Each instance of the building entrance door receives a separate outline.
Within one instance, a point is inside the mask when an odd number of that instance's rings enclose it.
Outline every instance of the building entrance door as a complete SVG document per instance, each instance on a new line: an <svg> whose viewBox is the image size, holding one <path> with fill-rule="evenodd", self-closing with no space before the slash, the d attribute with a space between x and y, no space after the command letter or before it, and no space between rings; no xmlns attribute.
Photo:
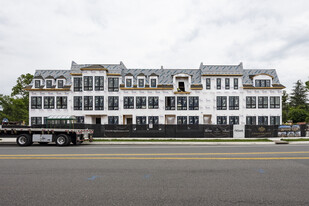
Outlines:
<svg viewBox="0 0 309 206"><path fill-rule="evenodd" d="M101 124L101 118L96 118L96 124Z"/></svg>
<svg viewBox="0 0 309 206"><path fill-rule="evenodd" d="M132 118L127 118L127 125L131 125L132 123Z"/></svg>
<svg viewBox="0 0 309 206"><path fill-rule="evenodd" d="M211 124L211 115L204 115L203 118L203 123L206 124Z"/></svg>

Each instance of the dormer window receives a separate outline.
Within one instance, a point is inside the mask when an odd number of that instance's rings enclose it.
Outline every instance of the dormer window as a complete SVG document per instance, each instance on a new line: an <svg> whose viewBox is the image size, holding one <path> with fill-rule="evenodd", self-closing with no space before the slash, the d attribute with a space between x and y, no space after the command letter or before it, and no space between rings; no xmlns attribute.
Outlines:
<svg viewBox="0 0 309 206"><path fill-rule="evenodd" d="M132 78L126 78L126 87L131 88L132 86Z"/></svg>
<svg viewBox="0 0 309 206"><path fill-rule="evenodd" d="M52 88L52 80L46 80L46 88Z"/></svg>
<svg viewBox="0 0 309 206"><path fill-rule="evenodd" d="M40 88L41 84L41 80L35 80L35 88Z"/></svg>
<svg viewBox="0 0 309 206"><path fill-rule="evenodd" d="M152 78L151 81L151 85L149 85L153 88L157 87L157 79L156 78Z"/></svg>
<svg viewBox="0 0 309 206"><path fill-rule="evenodd" d="M255 80L255 87L270 87L270 80Z"/></svg>
<svg viewBox="0 0 309 206"><path fill-rule="evenodd" d="M64 80L58 80L58 88L63 88L64 86Z"/></svg>
<svg viewBox="0 0 309 206"><path fill-rule="evenodd" d="M185 92L185 83L183 82L178 82L178 88L180 92Z"/></svg>
<svg viewBox="0 0 309 206"><path fill-rule="evenodd" d="M145 79L143 78L139 78L138 81L138 87L142 88L145 87Z"/></svg>

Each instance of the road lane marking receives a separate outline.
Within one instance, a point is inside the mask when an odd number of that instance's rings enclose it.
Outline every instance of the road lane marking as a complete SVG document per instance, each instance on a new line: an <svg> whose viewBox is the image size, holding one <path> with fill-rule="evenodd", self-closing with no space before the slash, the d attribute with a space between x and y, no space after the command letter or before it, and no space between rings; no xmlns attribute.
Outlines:
<svg viewBox="0 0 309 206"><path fill-rule="evenodd" d="M309 157L0 157L0 160L308 160L309 158Z"/></svg>
<svg viewBox="0 0 309 206"><path fill-rule="evenodd" d="M195 156L206 155L204 156L217 155L257 155L262 154L260 155L269 154L309 154L309 151L295 151L293 152L252 152L232 153L148 153L128 154L130 153L124 154L13 154L7 155L9 154L4 155L0 155L0 157L62 157L83 156Z"/></svg>

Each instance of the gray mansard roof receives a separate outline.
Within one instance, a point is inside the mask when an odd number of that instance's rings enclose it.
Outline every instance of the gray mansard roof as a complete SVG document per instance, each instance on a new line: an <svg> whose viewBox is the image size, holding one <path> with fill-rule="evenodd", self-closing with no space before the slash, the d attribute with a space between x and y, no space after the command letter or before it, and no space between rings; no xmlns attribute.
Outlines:
<svg viewBox="0 0 309 206"><path fill-rule="evenodd" d="M201 78L204 74L205 76L226 75L237 75L242 76L243 84L252 85L252 77L259 74L265 74L269 75L273 77L273 84L280 84L277 74L275 69L243 69L242 62L238 65L205 65L201 63L199 69L167 69L163 68L151 69L133 69L135 68L129 69L121 62L118 64L78 64L73 61L70 70L36 70L34 77L46 79L48 77L52 77L55 79L63 77L67 80L65 85L71 85L71 73L81 73L82 68L106 68L108 73L119 74L123 77L122 82L124 85L124 77L128 75L133 76L134 82L132 83L137 84L137 76L144 75L146 76L146 84L149 84L149 77L154 75L158 76L158 84L173 84L173 76L179 74L186 74L190 75L192 80L192 84L201 84ZM29 85L33 85L33 81L32 83Z"/></svg>

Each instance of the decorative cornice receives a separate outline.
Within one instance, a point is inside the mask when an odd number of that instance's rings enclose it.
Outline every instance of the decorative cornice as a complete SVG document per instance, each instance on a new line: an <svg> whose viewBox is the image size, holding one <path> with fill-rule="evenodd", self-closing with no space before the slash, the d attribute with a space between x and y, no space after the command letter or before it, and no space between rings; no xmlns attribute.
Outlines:
<svg viewBox="0 0 309 206"><path fill-rule="evenodd" d="M104 68L82 68L79 70L84 71L108 71L108 69Z"/></svg>
<svg viewBox="0 0 309 206"><path fill-rule="evenodd" d="M154 88L150 87L144 88L131 87L131 88L124 87L120 87L121 90L173 90L173 88L157 88L159 87Z"/></svg>
<svg viewBox="0 0 309 206"><path fill-rule="evenodd" d="M46 89L38 88L24 88L24 90L29 91L70 91L70 88L50 88Z"/></svg>
<svg viewBox="0 0 309 206"><path fill-rule="evenodd" d="M248 87L244 86L243 89L249 89L256 90L254 89L260 90L264 90L265 89L269 90L274 89L285 89L286 87L285 86L275 87Z"/></svg>
<svg viewBox="0 0 309 206"><path fill-rule="evenodd" d="M174 92L174 94L190 94L192 92Z"/></svg>
<svg viewBox="0 0 309 206"><path fill-rule="evenodd" d="M264 75L271 77L273 80L274 78L274 76L264 73L259 73L261 74L257 74L250 77L252 79L257 76Z"/></svg>
<svg viewBox="0 0 309 206"><path fill-rule="evenodd" d="M110 76L121 76L121 74L115 73L108 73L105 75Z"/></svg>
<svg viewBox="0 0 309 206"><path fill-rule="evenodd" d="M82 73L70 73L70 75L75 76L82 76Z"/></svg>

